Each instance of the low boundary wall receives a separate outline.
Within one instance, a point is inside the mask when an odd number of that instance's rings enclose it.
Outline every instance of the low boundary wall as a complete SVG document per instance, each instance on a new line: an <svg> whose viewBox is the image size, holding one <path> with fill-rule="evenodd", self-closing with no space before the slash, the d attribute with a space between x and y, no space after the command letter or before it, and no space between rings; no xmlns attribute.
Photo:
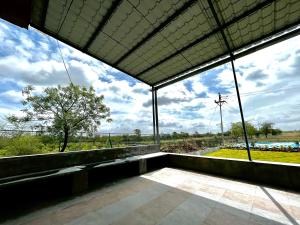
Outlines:
<svg viewBox="0 0 300 225"><path fill-rule="evenodd" d="M230 178L239 179L252 182L257 184L264 184L270 186L274 186L293 190L300 191L300 165L296 164L281 163L277 163L257 161L252 161L233 159L199 156L172 154L168 154L168 165L172 167L185 169L213 174Z"/></svg>
<svg viewBox="0 0 300 225"><path fill-rule="evenodd" d="M147 145L124 148L73 152L54 154L37 155L5 158L0 159L0 179L16 176L23 174L39 172L50 170L54 170L68 167L84 165L91 165L91 170L96 170L105 166L114 170L115 165L119 164L121 158L122 164L134 164L134 169L123 169L131 170L132 174L138 174L165 167L172 167L182 169L186 169L235 179L239 179L255 183L300 191L300 165L296 164L266 162L258 161L252 161L220 158L201 156L166 153L159 153L159 145ZM126 172L118 169L115 174ZM108 172L104 175L108 177L112 174ZM153 155L146 156L150 153L158 153Z"/></svg>
<svg viewBox="0 0 300 225"><path fill-rule="evenodd" d="M107 149L74 151L72 152L56 153L33 155L0 158L0 178L12 176L16 176L22 174L38 172L69 167L84 164L88 164L105 162L117 159L125 158L133 156L142 155L159 152L159 145L142 145L129 147Z"/></svg>

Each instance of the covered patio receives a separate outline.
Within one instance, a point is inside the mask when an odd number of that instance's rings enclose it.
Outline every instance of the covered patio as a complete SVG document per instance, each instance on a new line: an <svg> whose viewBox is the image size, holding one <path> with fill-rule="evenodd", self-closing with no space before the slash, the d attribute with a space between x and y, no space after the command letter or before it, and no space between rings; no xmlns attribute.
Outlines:
<svg viewBox="0 0 300 225"><path fill-rule="evenodd" d="M164 1L104 0L99 2L95 0L88 1L70 0L28 0L20 2L13 0L4 2L0 17L24 28L32 27L65 43L148 85L152 93L153 132L155 144L160 144L157 92L160 89L179 81L226 63L230 63L237 97L240 115L244 133L244 138L249 160L252 161L242 105L234 60L279 42L300 34L300 1L294 0L234 1L236 0L217 1L207 0L203 1L193 0L178 1L174 0Z"/></svg>
<svg viewBox="0 0 300 225"><path fill-rule="evenodd" d="M26 0L22 1L12 0L3 2L0 11L0 17L19 26L26 28L32 27L65 43L113 67L122 72L149 85L149 89L152 93L152 110L154 145L110 149L4 158L0 159L0 192L1 200L0 223L9 224L186 224L203 224L207 225L220 224L300 224L300 165L252 161L248 139L234 60L271 45L300 34L300 0L290 0L239 1L231 0L221 1L204 0L169 1L100 0ZM235 160L175 154L167 154L160 152L159 118L157 92L162 88L225 63L230 63L238 101L245 142L249 160Z"/></svg>

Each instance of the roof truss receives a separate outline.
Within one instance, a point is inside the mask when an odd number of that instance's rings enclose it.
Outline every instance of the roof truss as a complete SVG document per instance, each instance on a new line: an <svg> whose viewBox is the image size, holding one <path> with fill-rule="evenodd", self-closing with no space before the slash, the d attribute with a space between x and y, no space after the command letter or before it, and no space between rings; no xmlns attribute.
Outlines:
<svg viewBox="0 0 300 225"><path fill-rule="evenodd" d="M227 0L166 0L160 1L138 0L91 0L87 1L77 0L26 0L31 6L31 20L21 21L22 26L27 24L95 58L149 85L158 88L168 85L197 73L227 62L232 57L237 58L255 51L279 40L299 34L300 16L300 0L249 0L245 1Z"/></svg>

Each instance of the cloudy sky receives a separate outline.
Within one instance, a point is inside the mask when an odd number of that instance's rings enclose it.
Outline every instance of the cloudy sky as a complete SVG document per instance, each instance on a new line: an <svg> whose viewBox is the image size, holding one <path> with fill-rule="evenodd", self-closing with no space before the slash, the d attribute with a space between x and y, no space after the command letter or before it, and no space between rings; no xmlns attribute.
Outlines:
<svg viewBox="0 0 300 225"><path fill-rule="evenodd" d="M250 121L256 125L264 121L274 122L276 127L286 130L298 130L300 126L300 40L298 36L235 61L242 100L246 120ZM28 30L19 28L0 19L0 117L4 125L3 118L9 114L20 114L22 96L21 92L22 88L29 84L34 85L40 93L46 86L67 85L69 81L60 56L56 40L32 28ZM219 132L219 112L214 100L219 92L226 97L227 104L223 106L224 123L225 131L229 128L231 123L239 121L240 119L230 64L227 64L172 85L158 91L160 131L164 133L176 132ZM149 86L138 81L60 42L62 52L74 83L87 86L93 85L98 94L105 95L105 103L110 107L113 121L110 125L104 122L100 128L100 132L113 132L124 133L131 132L136 128L141 129L142 133L151 133L152 129L151 95Z"/></svg>

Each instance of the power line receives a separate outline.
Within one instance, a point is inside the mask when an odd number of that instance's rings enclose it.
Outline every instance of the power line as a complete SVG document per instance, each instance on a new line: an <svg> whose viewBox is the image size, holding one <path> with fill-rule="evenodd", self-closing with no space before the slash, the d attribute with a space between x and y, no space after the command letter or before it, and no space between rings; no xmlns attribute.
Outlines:
<svg viewBox="0 0 300 225"><path fill-rule="evenodd" d="M58 30L57 33L59 33L65 21L68 14L73 3L73 0L71 0L70 4L69 5L65 15L61 22Z"/></svg>
<svg viewBox="0 0 300 225"><path fill-rule="evenodd" d="M211 130L211 124L213 117L215 114L217 107L216 105L212 114L211 113L211 118L210 118L208 127L209 129L208 128L210 134Z"/></svg>
<svg viewBox="0 0 300 225"><path fill-rule="evenodd" d="M66 63L63 56L58 40L56 38L56 44L59 51L60 56L63 62L65 70L68 76L68 78L71 84L73 84L73 83L71 79L70 73L67 68ZM47 38L50 44L52 41L48 35L46 34L44 34Z"/></svg>
<svg viewBox="0 0 300 225"><path fill-rule="evenodd" d="M66 66L66 64L61 50L58 40L56 40L57 44L60 54L62 61L63 61L64 67L68 76L70 83L73 84L72 80L71 79L70 74Z"/></svg>
<svg viewBox="0 0 300 225"><path fill-rule="evenodd" d="M294 87L286 88L288 87L283 88L273 89L258 91L253 92L249 92L241 93L242 96L248 96L260 94L267 93L271 93L275 92L282 91L294 90L299 89L300 86L292 86ZM228 96L233 96L236 94L231 94Z"/></svg>

